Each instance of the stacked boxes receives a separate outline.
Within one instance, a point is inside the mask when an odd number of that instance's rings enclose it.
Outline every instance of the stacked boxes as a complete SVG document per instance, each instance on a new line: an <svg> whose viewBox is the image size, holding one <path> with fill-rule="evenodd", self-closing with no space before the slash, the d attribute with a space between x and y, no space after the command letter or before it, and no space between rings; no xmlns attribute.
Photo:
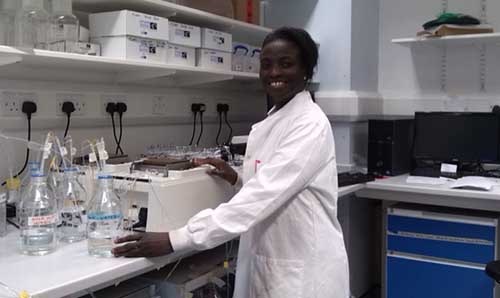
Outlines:
<svg viewBox="0 0 500 298"><path fill-rule="evenodd" d="M197 49L197 66L205 68L223 70L230 71L232 62L232 35L224 32L206 28L202 28L201 33L201 49Z"/></svg>
<svg viewBox="0 0 500 298"><path fill-rule="evenodd" d="M208 69L230 71L232 67L233 45L231 34L207 28L202 28L186 24L168 21L164 18L127 10L90 14L90 40L101 45L101 54L105 56L128 60L145 60L150 62L170 64L191 67L197 66ZM243 62L239 63L238 71L253 71L256 67L246 57ZM252 54L253 48L247 47L245 57Z"/></svg>
<svg viewBox="0 0 500 298"><path fill-rule="evenodd" d="M105 56L123 59L140 60L146 60L151 62L166 63L167 55L167 42L169 38L169 24L167 19L127 10L90 14L90 33L92 42L101 43L101 54Z"/></svg>
<svg viewBox="0 0 500 298"><path fill-rule="evenodd" d="M199 27L175 22L169 22L170 38L167 50L167 60L169 64L188 66L196 66L195 48L199 48L201 45L201 31Z"/></svg>

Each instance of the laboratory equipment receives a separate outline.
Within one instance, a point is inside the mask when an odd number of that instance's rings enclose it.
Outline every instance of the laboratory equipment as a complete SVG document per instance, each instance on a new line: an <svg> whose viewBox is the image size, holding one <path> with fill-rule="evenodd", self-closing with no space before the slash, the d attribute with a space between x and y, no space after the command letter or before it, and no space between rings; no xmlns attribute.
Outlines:
<svg viewBox="0 0 500 298"><path fill-rule="evenodd" d="M6 212L7 206L7 194L3 192L1 193L0 194L0 237L2 237L6 235L7 229L7 216Z"/></svg>
<svg viewBox="0 0 500 298"><path fill-rule="evenodd" d="M79 42L79 21L77 17L73 15L72 8L72 0L51 0L51 7L52 9L50 19L50 43L58 42L62 41Z"/></svg>
<svg viewBox="0 0 500 298"><path fill-rule="evenodd" d="M19 219L19 223L21 231L21 253L29 255L44 255L54 251L57 245L56 227L58 219L56 200L54 195L47 185L46 177L39 171L33 171L31 174L31 179L27 189L23 192L21 201L17 210Z"/></svg>
<svg viewBox="0 0 500 298"><path fill-rule="evenodd" d="M19 0L4 0L0 2L0 45L15 46L15 19L19 2Z"/></svg>
<svg viewBox="0 0 500 298"><path fill-rule="evenodd" d="M121 206L120 200L113 190L113 176L101 172L98 177L98 188L93 198L89 203L87 213L88 223L87 221L88 250L90 255L98 257L113 257L111 250L114 247L113 240L120 235L123 216Z"/></svg>
<svg viewBox="0 0 500 298"><path fill-rule="evenodd" d="M22 7L17 14L15 23L16 29L16 42L17 46L21 47L43 49L48 49L49 14L44 9L44 0L22 0Z"/></svg>
<svg viewBox="0 0 500 298"><path fill-rule="evenodd" d="M134 205L143 208L148 208L146 230L153 232L164 232L183 227L192 216L204 209L214 209L219 205L228 201L235 193L235 188L220 178L211 176L207 172L210 168L206 166L182 170L168 170L168 177L157 175L154 169L150 171L145 166L138 170L131 172L114 173L117 191L122 192L121 198L124 203L124 209L129 209Z"/></svg>
<svg viewBox="0 0 500 298"><path fill-rule="evenodd" d="M66 242L76 242L86 238L86 229L87 219L85 205L87 202L87 193L81 184L78 180L78 169L74 167L64 169L64 179L61 192L62 198L62 206L60 210L61 222L60 231L60 240Z"/></svg>

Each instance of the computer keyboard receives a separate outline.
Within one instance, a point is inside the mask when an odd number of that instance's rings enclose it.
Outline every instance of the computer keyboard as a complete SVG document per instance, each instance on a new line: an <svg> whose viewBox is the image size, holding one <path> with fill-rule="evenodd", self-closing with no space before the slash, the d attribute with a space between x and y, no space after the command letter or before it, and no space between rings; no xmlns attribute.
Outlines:
<svg viewBox="0 0 500 298"><path fill-rule="evenodd" d="M347 186L355 184L364 183L371 181L372 181L376 178L374 176L370 174L366 174L359 172L353 173L346 172L342 173L338 173L338 186L340 187Z"/></svg>

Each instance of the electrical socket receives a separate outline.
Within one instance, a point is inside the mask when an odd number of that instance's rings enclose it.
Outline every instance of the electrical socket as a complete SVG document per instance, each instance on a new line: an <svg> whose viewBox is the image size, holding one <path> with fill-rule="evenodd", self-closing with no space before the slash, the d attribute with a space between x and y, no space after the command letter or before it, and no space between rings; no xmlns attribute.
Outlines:
<svg viewBox="0 0 500 298"><path fill-rule="evenodd" d="M127 101L127 97L125 95L113 94L104 94L106 95L101 95L101 112L103 116L109 117L109 115L106 111L106 107L109 102L114 103L121 102L125 103L129 108L130 106Z"/></svg>
<svg viewBox="0 0 500 298"><path fill-rule="evenodd" d="M155 115L166 115L168 112L167 104L167 100L166 97L162 96L155 96L153 97L152 106L152 114Z"/></svg>
<svg viewBox="0 0 500 298"><path fill-rule="evenodd" d="M19 117L23 116L22 110L21 110L23 102L30 101L35 102L38 106L38 97L36 93L24 92L14 92L6 91L2 93L0 105L0 113L2 116L15 117Z"/></svg>
<svg viewBox="0 0 500 298"><path fill-rule="evenodd" d="M66 115L62 110L62 106L64 102L68 101L73 103L75 107L75 111L70 115L75 116L82 116L86 114L87 112L87 106L85 101L84 100L84 95L80 94L56 94L56 99L57 103L56 114L59 116L66 116Z"/></svg>

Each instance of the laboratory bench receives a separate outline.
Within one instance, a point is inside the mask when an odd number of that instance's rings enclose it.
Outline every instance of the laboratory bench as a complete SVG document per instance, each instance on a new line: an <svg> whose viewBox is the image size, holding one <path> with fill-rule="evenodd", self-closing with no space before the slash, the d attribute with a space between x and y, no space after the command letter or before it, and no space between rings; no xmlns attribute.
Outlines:
<svg viewBox="0 0 500 298"><path fill-rule="evenodd" d="M18 291L25 290L34 298L78 297L87 294L88 290L94 291L112 285L175 262L182 256L194 254L194 252L175 253L167 256L155 258L96 258L88 255L86 241L70 244L60 244L55 252L45 256L38 257L21 255L18 250L18 232L11 225L7 236L0 239L0 280ZM352 262L360 249L366 245L358 243L361 226L353 221L366 217L367 207L356 207L354 212L350 206L348 211L341 211L343 205L364 202L376 204L386 207L398 202L414 203L426 205L455 207L476 210L500 211L500 183L491 191L479 191L450 189L448 184L437 185L417 184L408 184L406 181L408 174L339 188L339 219L343 226L347 249ZM387 223L383 214L382 219L382 252L386 249L384 240ZM364 268L371 255L358 258L359 265L350 265L356 268ZM373 226L373 220L381 220L370 213L371 219L364 224L366 228L381 229ZM358 272L352 272L351 279L359 283L362 279ZM362 281L365 283L358 292L358 297L371 281ZM382 269L385 264L385 256L382 260ZM382 271L382 279L386 277ZM373 237L380 237L380 234Z"/></svg>
<svg viewBox="0 0 500 298"><path fill-rule="evenodd" d="M118 284L123 281L160 268L168 264L176 262L179 258L196 253L192 251L183 252L182 254L176 253L167 256L154 258L97 258L89 255L87 249L87 240L70 244L60 243L56 251L44 256L27 256L20 254L18 248L20 239L18 230L9 225L8 235L0 239L0 281L18 291L27 291L34 298L78 297L87 294L89 290L93 292L106 287ZM353 185L339 188L339 197L346 196L362 189L364 185Z"/></svg>

